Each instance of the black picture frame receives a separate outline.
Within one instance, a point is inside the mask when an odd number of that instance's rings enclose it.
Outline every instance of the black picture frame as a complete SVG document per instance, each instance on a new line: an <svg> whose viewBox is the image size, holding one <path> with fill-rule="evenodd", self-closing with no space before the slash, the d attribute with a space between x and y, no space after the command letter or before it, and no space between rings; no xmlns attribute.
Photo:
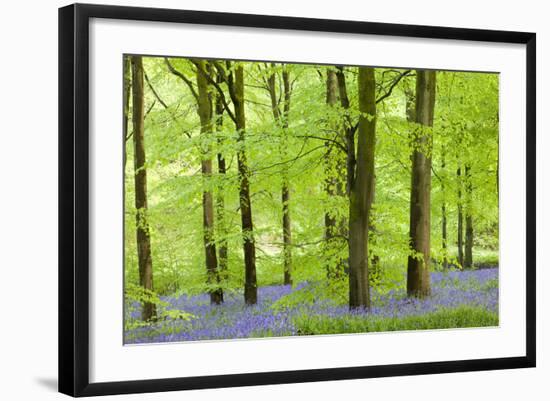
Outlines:
<svg viewBox="0 0 550 401"><path fill-rule="evenodd" d="M227 387L395 376L534 367L536 362L535 312L536 222L535 156L536 134L536 34L532 33L379 23L258 15L98 5L74 4L59 9L59 391L72 396L87 396ZM387 365L221 375L94 383L89 381L89 243L89 115L89 23L91 18L168 22L212 25L377 35L524 44L526 48L526 175L526 317L526 352L524 356L488 359L460 360Z"/></svg>

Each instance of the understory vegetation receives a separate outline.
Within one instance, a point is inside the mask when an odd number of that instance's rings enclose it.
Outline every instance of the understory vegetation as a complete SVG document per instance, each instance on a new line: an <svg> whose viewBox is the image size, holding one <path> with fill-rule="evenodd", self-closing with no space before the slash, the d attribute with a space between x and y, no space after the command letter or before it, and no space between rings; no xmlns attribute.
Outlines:
<svg viewBox="0 0 550 401"><path fill-rule="evenodd" d="M241 338L353 333L498 326L498 269L492 268L474 271L451 271L432 273L433 293L429 299L408 299L404 287L383 294L373 293L373 304L369 310L359 309L349 312L345 288L327 288L326 283L302 283L294 287L281 285L259 287L260 302L253 307L245 307L241 294L234 292L230 293L223 305L212 306L207 294L191 296L185 295L162 298L163 308L171 313L172 317L141 326L139 303L134 303L127 311L125 342L130 343L225 339ZM186 315L178 316L182 311L186 311Z"/></svg>

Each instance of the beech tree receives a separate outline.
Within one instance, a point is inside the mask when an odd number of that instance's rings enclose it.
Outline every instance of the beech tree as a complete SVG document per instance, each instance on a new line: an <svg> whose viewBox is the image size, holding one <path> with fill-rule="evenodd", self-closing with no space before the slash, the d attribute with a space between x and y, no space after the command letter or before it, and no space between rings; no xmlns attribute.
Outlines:
<svg viewBox="0 0 550 401"><path fill-rule="evenodd" d="M205 257L211 303L215 304L219 304L223 302L223 290L219 286L220 278L218 268L218 264L214 234L214 203L210 180L212 175L212 171L211 148L208 141L208 137L212 135L213 127L213 109L211 95L209 91L209 84L206 75L210 73L210 67L204 60L197 60L196 63L197 68L196 77L198 91L197 96L198 112L201 126L200 131L205 140L202 146L201 171L205 182L202 198L203 210L203 221L204 239Z"/></svg>
<svg viewBox="0 0 550 401"><path fill-rule="evenodd" d="M326 76L326 103L329 111L326 126L326 134L324 162L324 180L325 190L329 198L341 198L346 197L347 152L346 143L346 131L344 123L338 114L337 107L339 99L339 88L336 67L327 67ZM347 245L347 222L345 217L337 215L333 202L329 201L324 217L325 229L325 251L327 259L327 275L331 278L341 278L344 272L345 260L339 256L343 247ZM347 90L343 87L342 92Z"/></svg>
<svg viewBox="0 0 550 401"><path fill-rule="evenodd" d="M134 154L135 203L136 215L136 232L140 285L147 291L153 291L153 267L152 262L150 233L148 220L147 183L146 156L144 138L144 79L143 62L141 56L131 56L132 88L132 115ZM153 319L156 315L156 308L154 303L145 301L142 307L142 319L146 321Z"/></svg>
<svg viewBox="0 0 550 401"><path fill-rule="evenodd" d="M370 308L369 275L369 255L368 251L369 231L369 221L371 208L374 197L374 167L376 119L375 82L374 69L369 67L358 67L358 81L359 115L356 165L350 180L349 196L350 200L349 211L349 275L350 297L349 303L351 308L361 307Z"/></svg>
<svg viewBox="0 0 550 401"><path fill-rule="evenodd" d="M272 112L275 121L282 131L283 139L281 145L281 155L284 161L287 153L286 148L288 145L286 138L288 134L291 93L290 73L283 63L282 66L282 94L277 95L276 82L277 74L273 70L265 82L270 96ZM290 187L287 168L283 166L282 177L282 187L281 192L282 214L283 258L283 281L285 285L292 285L292 234L290 210ZM276 69L276 64L272 62L271 69ZM282 111L280 106L281 100L283 104Z"/></svg>
<svg viewBox="0 0 550 401"><path fill-rule="evenodd" d="M228 232L227 227L225 207L225 190L224 179L219 181L216 199L216 211L218 231L218 250L219 254L218 259L218 263L220 272L225 280L227 275L228 253L227 236ZM224 107L221 97L219 93L214 93L215 99L215 129L217 136L217 146L218 144L217 160L218 174L225 178L227 171L225 155L222 151L224 143L221 133L223 122ZM222 83L222 79L219 73L216 73L216 81L218 84Z"/></svg>
<svg viewBox="0 0 550 401"><path fill-rule="evenodd" d="M465 227L465 239L464 262L464 268L472 268L473 264L473 246L474 236L473 227L472 204L472 185L471 168L468 164L465 167L465 202L466 206Z"/></svg>
<svg viewBox="0 0 550 401"><path fill-rule="evenodd" d="M433 126L436 89L436 72L427 70L416 70L415 119L417 125L414 134L412 159L410 208L410 238L411 254L408 258L407 275L407 292L409 296L422 297L430 295L430 257L431 203L432 145L432 132L431 127Z"/></svg>
<svg viewBox="0 0 550 401"><path fill-rule="evenodd" d="M458 192L458 198L457 207L458 211L457 218L457 248L458 262L461 267L464 266L464 225L463 202L463 191L462 189L463 185L462 172L462 168L459 166L457 170Z"/></svg>

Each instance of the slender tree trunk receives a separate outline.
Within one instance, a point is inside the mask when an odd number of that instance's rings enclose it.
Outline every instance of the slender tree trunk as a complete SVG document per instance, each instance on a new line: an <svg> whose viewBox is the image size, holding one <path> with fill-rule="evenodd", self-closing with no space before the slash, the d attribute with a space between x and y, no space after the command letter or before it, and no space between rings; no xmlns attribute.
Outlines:
<svg viewBox="0 0 550 401"><path fill-rule="evenodd" d="M345 265L345 261L337 255L346 244L345 239L347 230L345 218L336 218L333 210L327 210L324 217L325 227L325 254L329 257L329 261L326 266L327 276L330 278L339 278L343 276ZM333 142L326 140L325 145L324 167L325 173L325 191L329 197L343 197L347 194L345 193L346 159L346 153L342 152ZM330 107L336 107L339 97L338 79L335 71L333 67L327 68L326 91L326 104ZM329 121L327 128L329 132L328 139L334 139L345 144L345 139L341 123Z"/></svg>
<svg viewBox="0 0 550 401"><path fill-rule="evenodd" d="M284 165L282 175L282 186L281 190L282 212L283 260L283 280L285 285L292 285L292 246L291 242L292 238L290 210L290 192L288 176L288 171ZM268 78L267 83L271 101L272 111L275 122L283 131L283 138L281 146L281 155L286 155L288 128L288 117L290 109L291 88L290 87L289 72L283 67L282 77L283 83L283 111L280 110L276 87L276 76L273 72ZM276 67L273 62L272 67Z"/></svg>
<svg viewBox="0 0 550 401"><path fill-rule="evenodd" d="M213 196L211 186L212 170L211 149L208 143L208 137L212 135L213 128L212 123L213 112L211 96L209 92L209 88L208 81L204 74L208 69L205 61L199 60L196 65L200 66L196 73L198 93L197 104L198 102L198 110L201 126L201 135L204 140L201 148L201 168L203 180L203 192L202 196L203 216L203 234L207 280L209 287L210 298L211 304L219 304L223 302L223 291L220 285L220 278L218 270L216 247L214 235L214 207Z"/></svg>
<svg viewBox="0 0 550 401"><path fill-rule="evenodd" d="M441 182L443 197L441 209L442 217L442 247L444 255L443 266L445 269L448 268L447 241L447 214L446 210L445 189L445 184L443 180ZM446 166L445 159L445 155L443 152L442 157L441 168L444 172Z"/></svg>
<svg viewBox="0 0 550 401"><path fill-rule="evenodd" d="M358 83L359 105L359 110L362 114L359 118L356 163L356 174L350 184L349 229L350 286L349 291L350 295L349 304L350 308L365 307L370 308L369 279L369 262L368 243L370 214L374 193L374 164L376 119L375 82L374 69L367 67L359 67Z"/></svg>
<svg viewBox="0 0 550 401"><path fill-rule="evenodd" d="M139 56L131 56L132 83L132 93L133 97L132 106L133 139L134 149L135 191L136 225L136 231L140 284L147 291L153 291L153 272L151 250L150 232L147 217L148 204L147 203L147 186L146 157L144 141L144 77L142 58ZM142 320L147 321L154 319L156 315L156 311L155 304L148 302L144 302L142 306Z"/></svg>
<svg viewBox="0 0 550 401"><path fill-rule="evenodd" d="M293 281L292 276L292 234L291 227L290 204L290 186L286 164L283 169L282 186L281 196L283 211L283 243L284 265L284 285L292 285ZM287 141L288 129L288 121L289 117L291 93L290 78L287 68L283 66L283 70L282 74L283 82L284 101L283 106L283 119L282 124L284 132L283 143L283 153L286 153L286 149L288 145Z"/></svg>
<svg viewBox="0 0 550 401"><path fill-rule="evenodd" d="M461 167L458 167L457 171L458 189L458 212L457 235L458 261L461 268L464 266L464 242L463 238L464 230L463 225L464 219L463 215L462 194L462 186Z"/></svg>
<svg viewBox="0 0 550 401"><path fill-rule="evenodd" d="M464 264L464 268L473 268L473 242L474 232L473 228L472 207L472 192L471 173L471 169L469 165L465 165L465 179L466 183L465 187L466 209L465 226L465 241Z"/></svg>
<svg viewBox="0 0 550 401"><path fill-rule="evenodd" d="M347 91L346 81L344 71L344 67L338 67L336 73L337 77L340 101L341 105L345 112L344 125L344 135L347 153L346 154L346 194L350 193L352 184L355 179L355 172L356 162L355 149L354 130L351 118L347 113L350 107L350 103Z"/></svg>
<svg viewBox="0 0 550 401"><path fill-rule="evenodd" d="M126 169L127 153L126 147L128 139L129 112L130 101L132 81L132 77L130 57L125 55L123 58L123 75L124 91L123 108L124 106L123 115L123 145L124 149L123 158L123 170L125 173Z"/></svg>
<svg viewBox="0 0 550 401"><path fill-rule="evenodd" d="M430 223L431 169L432 131L435 101L436 71L417 70L416 87L416 123L422 127L415 133L412 161L412 170L410 208L410 243L413 254L408 257L407 280L407 292L409 296L422 297L430 295Z"/></svg>
<svg viewBox="0 0 550 401"><path fill-rule="evenodd" d="M226 171L226 163L224 154L219 151L217 155L218 173L220 177L216 199L216 207L217 211L216 215L217 219L219 240L218 255L218 263L220 274L225 281L227 277L228 249L226 235L227 237L227 228L225 218L225 186L224 186ZM223 145L223 140L219 135L223 125L223 113L224 109L222 100L219 94L216 95L215 112L215 128L218 135L217 141L219 150ZM222 80L218 74L217 82L221 84Z"/></svg>
<svg viewBox="0 0 550 401"><path fill-rule="evenodd" d="M376 221L374 217L376 217L370 212L369 223L369 256L370 260L369 275L369 279L371 283L381 279L382 273L379 255L375 254L373 249L375 244L376 244L377 238ZM373 185L372 204L374 204L376 200L376 175L373 180Z"/></svg>
<svg viewBox="0 0 550 401"><path fill-rule="evenodd" d="M333 161L333 153L338 151L334 149L333 144L326 140L325 145L325 190L329 196L335 196L337 192L339 175L334 172L335 167ZM329 69L327 70L326 93L326 104L333 107L336 105L338 99L337 94L337 80L335 71ZM336 230L336 219L330 211L325 212L325 237L328 243L333 238ZM328 129L337 129L331 123Z"/></svg>
<svg viewBox="0 0 550 401"><path fill-rule="evenodd" d="M250 174L247 161L245 146L246 121L245 116L244 85L244 74L242 65L235 67L234 78L234 92L233 97L235 109L236 127L238 131L238 135L239 149L237 154L240 185L239 194L243 239L243 246L245 262L245 275L244 298L247 305L257 304L257 290L256 267L255 246L249 184L249 178Z"/></svg>
<svg viewBox="0 0 550 401"><path fill-rule="evenodd" d="M442 215L442 247L444 254L443 266L444 268L448 268L447 247L447 222L446 205L444 201L441 207Z"/></svg>
<svg viewBox="0 0 550 401"><path fill-rule="evenodd" d="M283 183L282 192L281 196L283 208L283 243L284 265L284 285L293 285L292 272L292 255L291 244L292 240L291 233L291 221L289 208L290 198L290 193L289 188L287 183Z"/></svg>

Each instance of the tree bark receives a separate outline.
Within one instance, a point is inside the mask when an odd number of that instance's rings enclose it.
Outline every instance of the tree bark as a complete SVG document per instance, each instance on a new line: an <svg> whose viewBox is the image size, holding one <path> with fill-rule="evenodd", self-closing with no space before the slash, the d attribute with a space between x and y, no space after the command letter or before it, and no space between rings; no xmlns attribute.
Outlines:
<svg viewBox="0 0 550 401"><path fill-rule="evenodd" d="M123 108L124 106L123 115L123 145L124 149L123 158L123 171L126 172L127 150L126 151L128 136L129 114L130 99L131 93L132 79L131 64L129 56L124 55L123 58L123 77L124 91Z"/></svg>
<svg viewBox="0 0 550 401"><path fill-rule="evenodd" d="M409 296L422 297L430 295L430 224L432 135L431 130L434 115L436 75L435 71L417 70L415 105L416 122L419 126L416 131L413 143L410 206L410 243L412 254L408 257L407 278L407 292Z"/></svg>
<svg viewBox="0 0 550 401"><path fill-rule="evenodd" d="M332 210L327 210L324 217L325 227L325 252L329 257L329 262L326 266L327 276L330 278L339 278L343 276L345 267L345 261L337 255L342 247L347 246L345 238L347 234L347 223L345 218L337 218ZM346 185L345 181L346 173L346 153L343 152L330 141L325 141L325 149L324 164L325 174L325 191L329 197L343 197L346 195L345 190ZM327 71L326 86L326 104L330 107L336 107L339 99L339 90L337 74L334 67L328 67ZM339 142L346 143L344 131L341 123L329 121L327 128L329 132L329 137L334 132L339 133L336 135L332 135Z"/></svg>
<svg viewBox="0 0 550 401"><path fill-rule="evenodd" d="M292 237L290 207L290 191L287 167L284 165L282 173L282 186L281 190L282 212L283 260L283 281L285 285L292 285ZM283 85L283 111L280 111L275 82L277 76L273 72L268 78L267 82L271 101L272 111L275 121L283 131L283 137L281 149L281 154L284 156L287 146L288 122L290 107L291 92L289 72L283 65L282 77ZM276 67L273 62L272 67Z"/></svg>
<svg viewBox="0 0 550 401"><path fill-rule="evenodd" d="M441 225L442 233L442 247L444 255L443 264L443 268L448 268L447 242L447 216L445 194L445 184L443 180L441 182L443 197L441 209L442 217L442 227ZM443 151L442 157L441 168L444 172L446 165L445 158L445 154Z"/></svg>
<svg viewBox="0 0 550 401"><path fill-rule="evenodd" d="M374 167L376 116L375 85L374 69L369 67L359 67L358 83L359 107L361 114L359 118L356 163L356 171L350 183L349 230L349 250L350 270L349 293L349 308L370 307L369 280L369 262L368 243L370 214L374 193Z"/></svg>
<svg viewBox="0 0 550 401"><path fill-rule="evenodd" d="M474 232L473 228L472 205L472 193L471 170L470 166L466 164L465 167L465 196L466 200L465 235L464 266L466 268L473 268L473 248Z"/></svg>
<svg viewBox="0 0 550 401"><path fill-rule="evenodd" d="M344 67L338 67L336 72L337 78L340 101L341 105L345 112L344 125L344 134L347 152L346 157L346 194L350 193L352 184L355 178L355 172L356 162L355 149L354 128L350 117L347 113L350 107L350 103L347 91L346 81L344 71Z"/></svg>
<svg viewBox="0 0 550 401"><path fill-rule="evenodd" d="M203 216L203 236L205 256L205 261L207 273L207 283L209 287L210 300L211 304L221 304L223 301L223 291L220 285L220 281L214 232L214 207L213 196L211 188L212 171L211 148L208 141L208 137L212 135L213 128L212 123L213 114L211 97L207 78L205 75L209 68L204 60L199 60L195 62L201 68L197 68L196 77L198 92L197 102L199 115L201 126L200 133L203 138L203 142L201 146L201 169L203 181L203 192L202 196Z"/></svg>
<svg viewBox="0 0 550 401"><path fill-rule="evenodd" d="M290 204L290 185L288 175L287 166L285 165L283 170L281 200L282 198L283 212L283 242L284 264L284 285L293 285L292 272L293 268L292 263L292 234L291 227ZM284 96L283 111L283 127L284 131L283 144L283 152L285 153L288 145L287 141L288 131L288 121L289 117L291 93L290 78L288 70L283 65L283 73L282 71Z"/></svg>
<svg viewBox="0 0 550 401"><path fill-rule="evenodd" d="M458 262L461 268L464 266L464 242L463 238L464 232L464 223L462 199L462 178L461 167L458 167L457 171L458 191L458 211L457 234Z"/></svg>
<svg viewBox="0 0 550 401"><path fill-rule="evenodd" d="M141 286L147 291L153 291L153 271L151 251L150 231L147 216L148 207L147 198L147 184L146 157L144 141L144 77L142 58L139 56L131 56L132 83L132 115L134 154L135 188L136 232L139 273ZM149 321L156 317L156 311L155 304L148 302L142 302L142 320Z"/></svg>
<svg viewBox="0 0 550 401"><path fill-rule="evenodd" d="M218 265L220 274L226 281L227 277L228 251L227 240L227 228L225 218L225 189L224 182L227 169L224 154L218 151L217 156L218 173L220 176L219 184L217 189L216 204L216 215L218 227L218 233L219 237L218 241L219 245L218 250ZM219 94L216 94L215 111L215 129L218 135L217 142L219 150L223 145L223 141L219 134L223 125L223 114L224 110L223 103ZM217 82L221 84L222 80L218 73Z"/></svg>
<svg viewBox="0 0 550 401"><path fill-rule="evenodd" d="M245 145L246 122L245 115L244 82L244 73L242 65L238 65L231 77L232 95L235 111L236 127L238 131L238 135L239 149L237 153L240 186L239 191L239 202L240 206L243 238L243 246L245 262L245 276L244 297L246 305L252 305L257 303L257 287L255 246L249 184L249 178L250 174L248 166Z"/></svg>

